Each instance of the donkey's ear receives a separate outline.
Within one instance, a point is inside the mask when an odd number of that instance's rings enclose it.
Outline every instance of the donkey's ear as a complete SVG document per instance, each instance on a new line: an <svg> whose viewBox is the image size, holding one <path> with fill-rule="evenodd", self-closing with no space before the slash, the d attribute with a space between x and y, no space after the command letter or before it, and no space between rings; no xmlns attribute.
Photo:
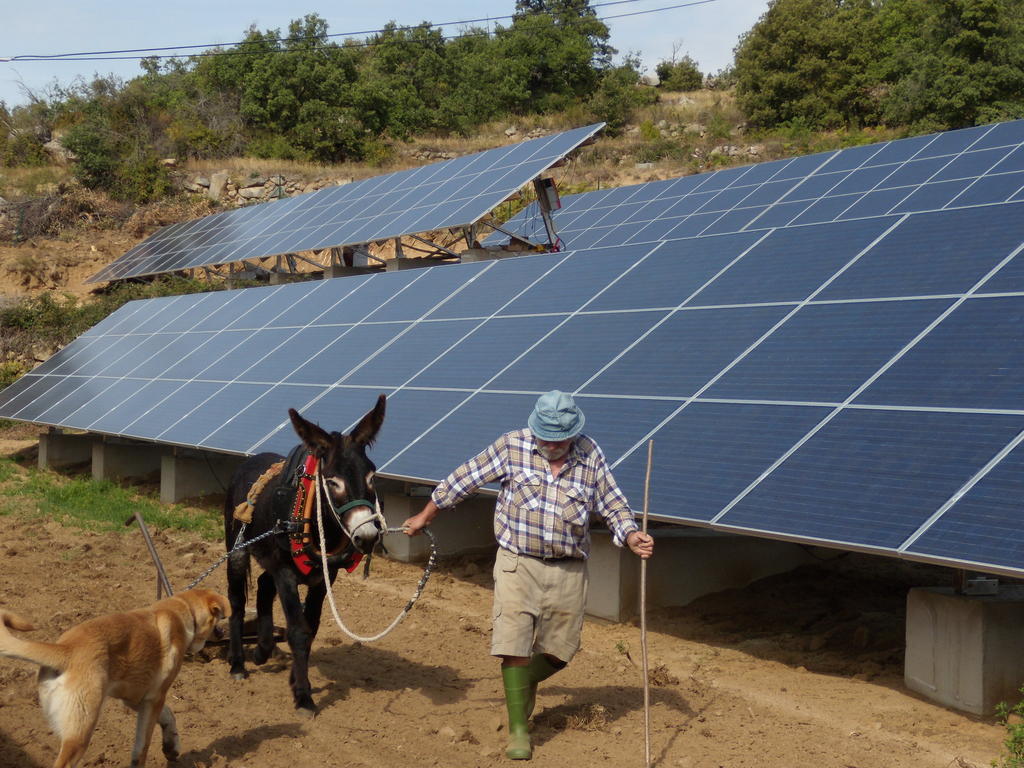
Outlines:
<svg viewBox="0 0 1024 768"><path fill-rule="evenodd" d="M385 414L386 395L382 394L378 398L375 407L363 417L351 433L351 438L357 445L366 446L372 445L383 422Z"/></svg>
<svg viewBox="0 0 1024 768"><path fill-rule="evenodd" d="M295 409L289 409L288 413L296 433L302 442L310 452L321 455L331 448L333 443L329 434L317 425L304 419Z"/></svg>

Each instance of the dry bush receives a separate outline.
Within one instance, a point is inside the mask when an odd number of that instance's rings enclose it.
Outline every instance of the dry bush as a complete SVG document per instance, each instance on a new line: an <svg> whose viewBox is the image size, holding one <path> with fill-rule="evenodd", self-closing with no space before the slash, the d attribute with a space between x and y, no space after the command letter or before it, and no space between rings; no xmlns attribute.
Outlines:
<svg viewBox="0 0 1024 768"><path fill-rule="evenodd" d="M679 682L679 678L672 674L664 664L660 664L648 670L648 679L651 685L661 687L672 685L677 685Z"/></svg>
<svg viewBox="0 0 1024 768"><path fill-rule="evenodd" d="M0 222L0 240L21 241L40 236L55 237L67 237L82 230L102 228L113 228L121 225L128 218L132 209L130 205L114 201L101 192L93 191L76 184L67 184L59 187L55 193L7 206L5 211L6 215Z"/></svg>
<svg viewBox="0 0 1024 768"><path fill-rule="evenodd" d="M566 715L563 728L567 730L600 731L605 729L609 722L607 708L600 704L595 703L585 705L577 711Z"/></svg>
<svg viewBox="0 0 1024 768"><path fill-rule="evenodd" d="M129 217L124 226L124 231L137 238L141 238L150 234L160 228L175 223L200 218L215 212L216 205L206 197L191 197L187 199L177 198L161 201L140 207Z"/></svg>

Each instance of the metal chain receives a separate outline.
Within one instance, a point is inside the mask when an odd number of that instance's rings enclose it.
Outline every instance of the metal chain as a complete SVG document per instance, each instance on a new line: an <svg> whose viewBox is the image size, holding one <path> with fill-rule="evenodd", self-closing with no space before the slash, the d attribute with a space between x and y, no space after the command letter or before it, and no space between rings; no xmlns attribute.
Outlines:
<svg viewBox="0 0 1024 768"><path fill-rule="evenodd" d="M376 635L364 637L353 633L343 624L334 601L332 588L328 584L327 597L335 620L341 630L352 639L361 642L371 642L381 639L393 630L405 617L420 597L437 563L437 550L435 537L428 527L421 530L430 540L430 549L428 560L414 593L397 617L382 631ZM280 532L278 525L249 541L242 541L247 525L243 523L232 548L188 585L186 591L195 587L205 579L235 552L248 547L263 539ZM323 527L319 488L317 487L318 526L321 539L323 542ZM385 528L385 533L403 533L402 527ZM327 573L326 552L322 550L324 572Z"/></svg>
<svg viewBox="0 0 1024 768"><path fill-rule="evenodd" d="M233 548L222 556L212 565L208 568L198 577L186 587L186 591L195 587L204 580L226 560L235 552L246 548L263 539L280 532L277 524L266 532L248 541L241 541L247 525L244 522L240 529Z"/></svg>

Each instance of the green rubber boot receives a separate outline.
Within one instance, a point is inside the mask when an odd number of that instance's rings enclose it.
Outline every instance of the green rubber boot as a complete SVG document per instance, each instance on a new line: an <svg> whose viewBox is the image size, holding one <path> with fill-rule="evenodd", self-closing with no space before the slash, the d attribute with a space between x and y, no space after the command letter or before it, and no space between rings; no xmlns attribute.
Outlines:
<svg viewBox="0 0 1024 768"><path fill-rule="evenodd" d="M503 666L502 671L509 724L509 744L506 750L506 756L511 759L527 760L532 758L532 747L528 731L526 705L530 694L531 682L529 666Z"/></svg>
<svg viewBox="0 0 1024 768"><path fill-rule="evenodd" d="M550 662L544 654L534 654L526 667L530 672L530 686L526 709L526 716L528 720L532 715L535 707L538 684L560 671L561 667L557 667Z"/></svg>

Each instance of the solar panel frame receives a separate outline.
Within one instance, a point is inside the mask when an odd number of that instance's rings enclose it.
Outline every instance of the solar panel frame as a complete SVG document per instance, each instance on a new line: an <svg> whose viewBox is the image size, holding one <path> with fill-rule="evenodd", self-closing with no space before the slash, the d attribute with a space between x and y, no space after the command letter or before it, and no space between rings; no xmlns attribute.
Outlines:
<svg viewBox="0 0 1024 768"><path fill-rule="evenodd" d="M231 210L162 229L87 279L87 284L291 253L381 241L432 230L468 226L478 221L511 194L596 135L605 125L599 123L442 162L271 202Z"/></svg>

